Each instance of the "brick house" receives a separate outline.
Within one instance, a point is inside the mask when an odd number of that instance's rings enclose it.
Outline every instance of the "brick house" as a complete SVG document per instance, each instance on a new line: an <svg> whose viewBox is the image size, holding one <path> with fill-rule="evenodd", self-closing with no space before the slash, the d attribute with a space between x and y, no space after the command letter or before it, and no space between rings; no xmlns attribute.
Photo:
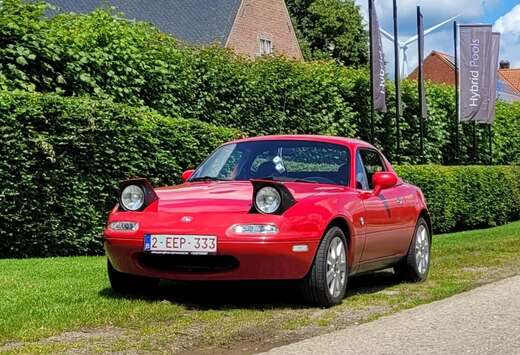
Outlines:
<svg viewBox="0 0 520 355"><path fill-rule="evenodd" d="M232 49L237 53L251 58L255 58L261 55L276 54L298 59L303 58L286 5L284 0L155 0L151 1L137 0L47 0L52 4L57 7L59 11L81 13L88 13L100 8L111 6L122 13L128 19L150 22L162 31L170 34L181 41L194 45L216 45Z"/></svg>
<svg viewBox="0 0 520 355"><path fill-rule="evenodd" d="M424 60L424 72L425 80L440 84L455 85L455 70L454 57L444 53L436 51L432 51ZM508 61L502 61L498 70L497 91L497 97L505 101L520 101L520 69L511 69ZM418 72L417 67L408 77L408 79L417 80Z"/></svg>

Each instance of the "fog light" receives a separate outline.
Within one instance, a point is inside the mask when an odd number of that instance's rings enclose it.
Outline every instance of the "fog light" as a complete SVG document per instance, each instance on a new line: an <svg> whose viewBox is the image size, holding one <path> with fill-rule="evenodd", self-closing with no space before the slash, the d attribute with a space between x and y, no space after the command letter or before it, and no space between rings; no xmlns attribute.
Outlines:
<svg viewBox="0 0 520 355"><path fill-rule="evenodd" d="M113 222L109 224L108 228L115 231L127 231L129 232L138 230L139 226L140 225L136 222L123 221L119 221L117 222Z"/></svg>
<svg viewBox="0 0 520 355"><path fill-rule="evenodd" d="M276 225L268 224L245 224L241 225L235 225L232 229L233 234L259 235L257 234L264 235L268 235L277 234L279 230Z"/></svg>

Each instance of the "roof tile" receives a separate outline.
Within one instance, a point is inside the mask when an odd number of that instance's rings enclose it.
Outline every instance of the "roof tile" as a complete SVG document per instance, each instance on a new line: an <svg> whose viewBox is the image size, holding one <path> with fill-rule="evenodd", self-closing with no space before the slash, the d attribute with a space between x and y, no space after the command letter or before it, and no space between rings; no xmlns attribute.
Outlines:
<svg viewBox="0 0 520 355"><path fill-rule="evenodd" d="M499 69L498 71L501 77L510 84L511 88L512 86L520 95L520 69Z"/></svg>
<svg viewBox="0 0 520 355"><path fill-rule="evenodd" d="M200 44L218 43L223 46L228 37L242 0L155 0L151 1L135 0L46 0L64 12L89 13L99 8L114 7L129 19L150 22L164 32L168 33L181 40L189 43Z"/></svg>

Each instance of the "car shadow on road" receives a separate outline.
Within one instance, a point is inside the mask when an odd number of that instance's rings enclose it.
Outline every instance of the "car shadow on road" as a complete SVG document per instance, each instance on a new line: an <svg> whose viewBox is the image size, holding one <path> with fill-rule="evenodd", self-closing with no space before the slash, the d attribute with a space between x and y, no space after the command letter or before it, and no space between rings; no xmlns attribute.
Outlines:
<svg viewBox="0 0 520 355"><path fill-rule="evenodd" d="M136 299L151 302L169 302L182 305L188 309L199 310L246 309L261 309L286 308L299 309L306 306L300 295L297 283L292 281L251 281L229 282L184 282L162 281L158 289L146 294L123 294L113 291L109 286L99 292L100 296L113 299ZM379 272L354 276L350 278L347 293L347 297L351 295L369 294L379 292L400 282L391 271L385 270Z"/></svg>

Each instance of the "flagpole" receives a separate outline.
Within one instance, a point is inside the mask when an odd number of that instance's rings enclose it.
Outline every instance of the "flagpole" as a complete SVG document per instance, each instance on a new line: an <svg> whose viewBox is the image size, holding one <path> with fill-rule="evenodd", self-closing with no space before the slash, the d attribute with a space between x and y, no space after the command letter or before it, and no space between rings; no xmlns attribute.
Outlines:
<svg viewBox="0 0 520 355"><path fill-rule="evenodd" d="M421 61L423 60L423 41L421 28L422 26L421 11L420 6L417 6L417 23L418 45L418 58L419 62L418 69L418 89L419 107L420 129L420 150L421 160L425 159L424 158L424 119L423 114L424 106L423 108L424 87L423 66Z"/></svg>
<svg viewBox="0 0 520 355"><path fill-rule="evenodd" d="M460 149L459 136L459 125L460 109L459 86L459 82L458 59L458 26L457 21L454 21L454 54L455 76L455 86L456 106L455 129L455 162L459 162Z"/></svg>
<svg viewBox="0 0 520 355"><path fill-rule="evenodd" d="M489 154L490 158L489 161L490 165L493 165L493 144L492 146L493 141L492 132L492 125L493 124L489 123L488 128L489 150Z"/></svg>
<svg viewBox="0 0 520 355"><path fill-rule="evenodd" d="M472 159L475 164L479 163L478 162L477 142L477 121L474 121L473 124L473 150L472 155L473 155Z"/></svg>
<svg viewBox="0 0 520 355"><path fill-rule="evenodd" d="M401 111L401 100L400 77L400 70L399 66L400 62L399 57L398 29L397 14L397 0L393 0L393 18L394 40L395 72L395 97L396 103L396 142L397 140L396 154L397 164L400 164L401 160L401 151L401 141L400 143L401 135L400 129Z"/></svg>
<svg viewBox="0 0 520 355"><path fill-rule="evenodd" d="M374 3L373 4L374 0L368 0L369 10L369 29L370 27L369 35L369 39L370 45L369 43L370 50L369 48L370 58L370 99L371 103L370 122L370 142L373 146L375 143L375 133L374 124L375 118L374 95L374 80L373 82L374 74L374 63L373 58L374 54L373 51L374 47L373 42L374 40L372 31L373 25L373 20L372 16Z"/></svg>

